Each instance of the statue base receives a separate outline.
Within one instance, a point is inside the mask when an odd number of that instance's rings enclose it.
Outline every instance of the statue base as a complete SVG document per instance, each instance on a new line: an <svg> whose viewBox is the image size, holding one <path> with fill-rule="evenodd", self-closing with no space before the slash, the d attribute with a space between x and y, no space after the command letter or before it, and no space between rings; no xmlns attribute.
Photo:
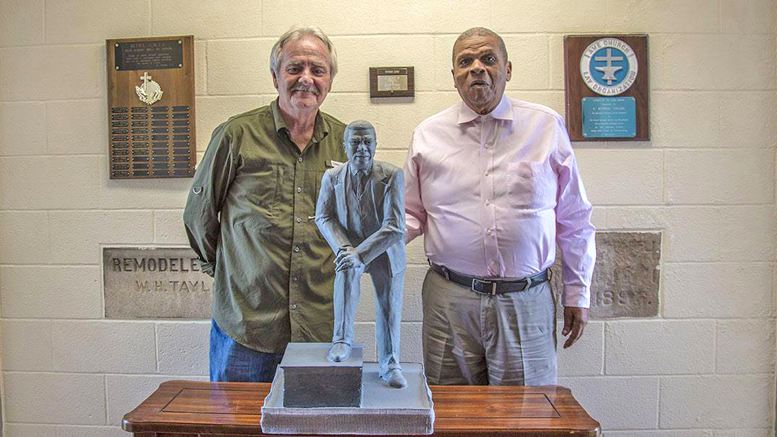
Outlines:
<svg viewBox="0 0 777 437"><path fill-rule="evenodd" d="M407 387L400 389L390 387L379 376L378 363L366 363L358 366L361 375L360 388L361 406L332 406L329 400L337 402L349 398L350 389L335 392L337 396L331 396L336 380L331 376L339 372L352 360L361 362L361 349L354 347L351 357L343 363L331 363L326 359L331 343L291 343L273 381L269 395L265 399L262 409L261 427L264 434L353 434L376 435L417 435L432 434L434 419L433 403L421 364L413 363L403 364L402 372L408 383ZM290 404L299 405L300 394L295 385L302 381L306 381L305 393L309 397L303 402L316 405L307 407L299 406L291 407L283 398L288 394L297 399ZM316 378L306 378L304 367L311 368ZM329 363L330 369L320 366L321 355ZM311 356L315 358L302 367ZM284 362L297 365L283 366ZM348 377L339 379L349 381Z"/></svg>

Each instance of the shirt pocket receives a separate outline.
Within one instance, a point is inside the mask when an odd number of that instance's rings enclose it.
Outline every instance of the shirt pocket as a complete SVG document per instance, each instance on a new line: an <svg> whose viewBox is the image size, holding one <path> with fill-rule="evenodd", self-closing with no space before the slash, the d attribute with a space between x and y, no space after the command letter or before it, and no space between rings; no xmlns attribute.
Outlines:
<svg viewBox="0 0 777 437"><path fill-rule="evenodd" d="M555 195L556 191L555 184L556 177L547 162L522 162L509 163L507 167L508 198L510 206L522 209L542 209L555 204Z"/></svg>
<svg viewBox="0 0 777 437"><path fill-rule="evenodd" d="M268 165L258 169L251 174L252 183L248 189L247 196L250 209L245 220L246 225L256 228L270 228L274 223L273 219L278 215L278 206L281 189L282 169L280 165Z"/></svg>

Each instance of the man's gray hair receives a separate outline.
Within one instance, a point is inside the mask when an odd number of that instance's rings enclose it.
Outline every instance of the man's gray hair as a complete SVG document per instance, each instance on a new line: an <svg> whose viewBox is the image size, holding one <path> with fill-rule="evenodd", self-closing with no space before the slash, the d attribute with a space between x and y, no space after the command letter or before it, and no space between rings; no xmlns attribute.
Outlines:
<svg viewBox="0 0 777 437"><path fill-rule="evenodd" d="M375 141L377 144L377 134L376 130L373 125L369 122L365 120L357 120L348 124L344 131L343 139L344 137L343 145L346 145L345 140L352 130L371 130Z"/></svg>
<svg viewBox="0 0 777 437"><path fill-rule="evenodd" d="M498 47L501 54L504 59L504 63L508 61L508 53L503 39L496 33L484 27L473 27L462 33L456 40L453 46L452 55L452 61L455 65L456 50L456 46L459 42L470 38L476 36L492 37L496 39L498 43Z"/></svg>
<svg viewBox="0 0 777 437"><path fill-rule="evenodd" d="M330 75L330 79L333 80L337 72L337 57L335 48L331 41L321 29L315 26L294 26L281 36L272 48L270 58L270 69L279 77L279 66L283 48L288 42L299 40L305 37L315 37L322 41L327 48L329 53Z"/></svg>

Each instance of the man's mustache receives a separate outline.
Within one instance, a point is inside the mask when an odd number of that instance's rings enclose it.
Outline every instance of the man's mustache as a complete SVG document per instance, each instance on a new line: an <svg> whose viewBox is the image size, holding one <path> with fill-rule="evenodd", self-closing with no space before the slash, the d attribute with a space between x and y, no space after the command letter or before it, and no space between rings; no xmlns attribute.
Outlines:
<svg viewBox="0 0 777 437"><path fill-rule="evenodd" d="M317 96L320 94L318 90L314 87L312 87L301 85L295 85L292 89L291 91L294 92L296 91L309 92Z"/></svg>

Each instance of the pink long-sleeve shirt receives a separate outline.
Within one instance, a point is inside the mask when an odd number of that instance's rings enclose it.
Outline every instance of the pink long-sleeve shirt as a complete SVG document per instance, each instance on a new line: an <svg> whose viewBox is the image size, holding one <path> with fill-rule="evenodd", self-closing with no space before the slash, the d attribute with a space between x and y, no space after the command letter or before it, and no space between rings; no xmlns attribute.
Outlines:
<svg viewBox="0 0 777 437"><path fill-rule="evenodd" d="M562 252L564 285L562 304L568 307L590 307L590 287L595 261L595 229L590 221L592 207L586 195L569 138L560 115L547 107L504 97L490 114L481 116L461 102L425 120L414 131L405 167L407 242L424 233L425 254L433 262L465 275L494 278L522 278L536 274L550 267L555 261L557 242Z"/></svg>

